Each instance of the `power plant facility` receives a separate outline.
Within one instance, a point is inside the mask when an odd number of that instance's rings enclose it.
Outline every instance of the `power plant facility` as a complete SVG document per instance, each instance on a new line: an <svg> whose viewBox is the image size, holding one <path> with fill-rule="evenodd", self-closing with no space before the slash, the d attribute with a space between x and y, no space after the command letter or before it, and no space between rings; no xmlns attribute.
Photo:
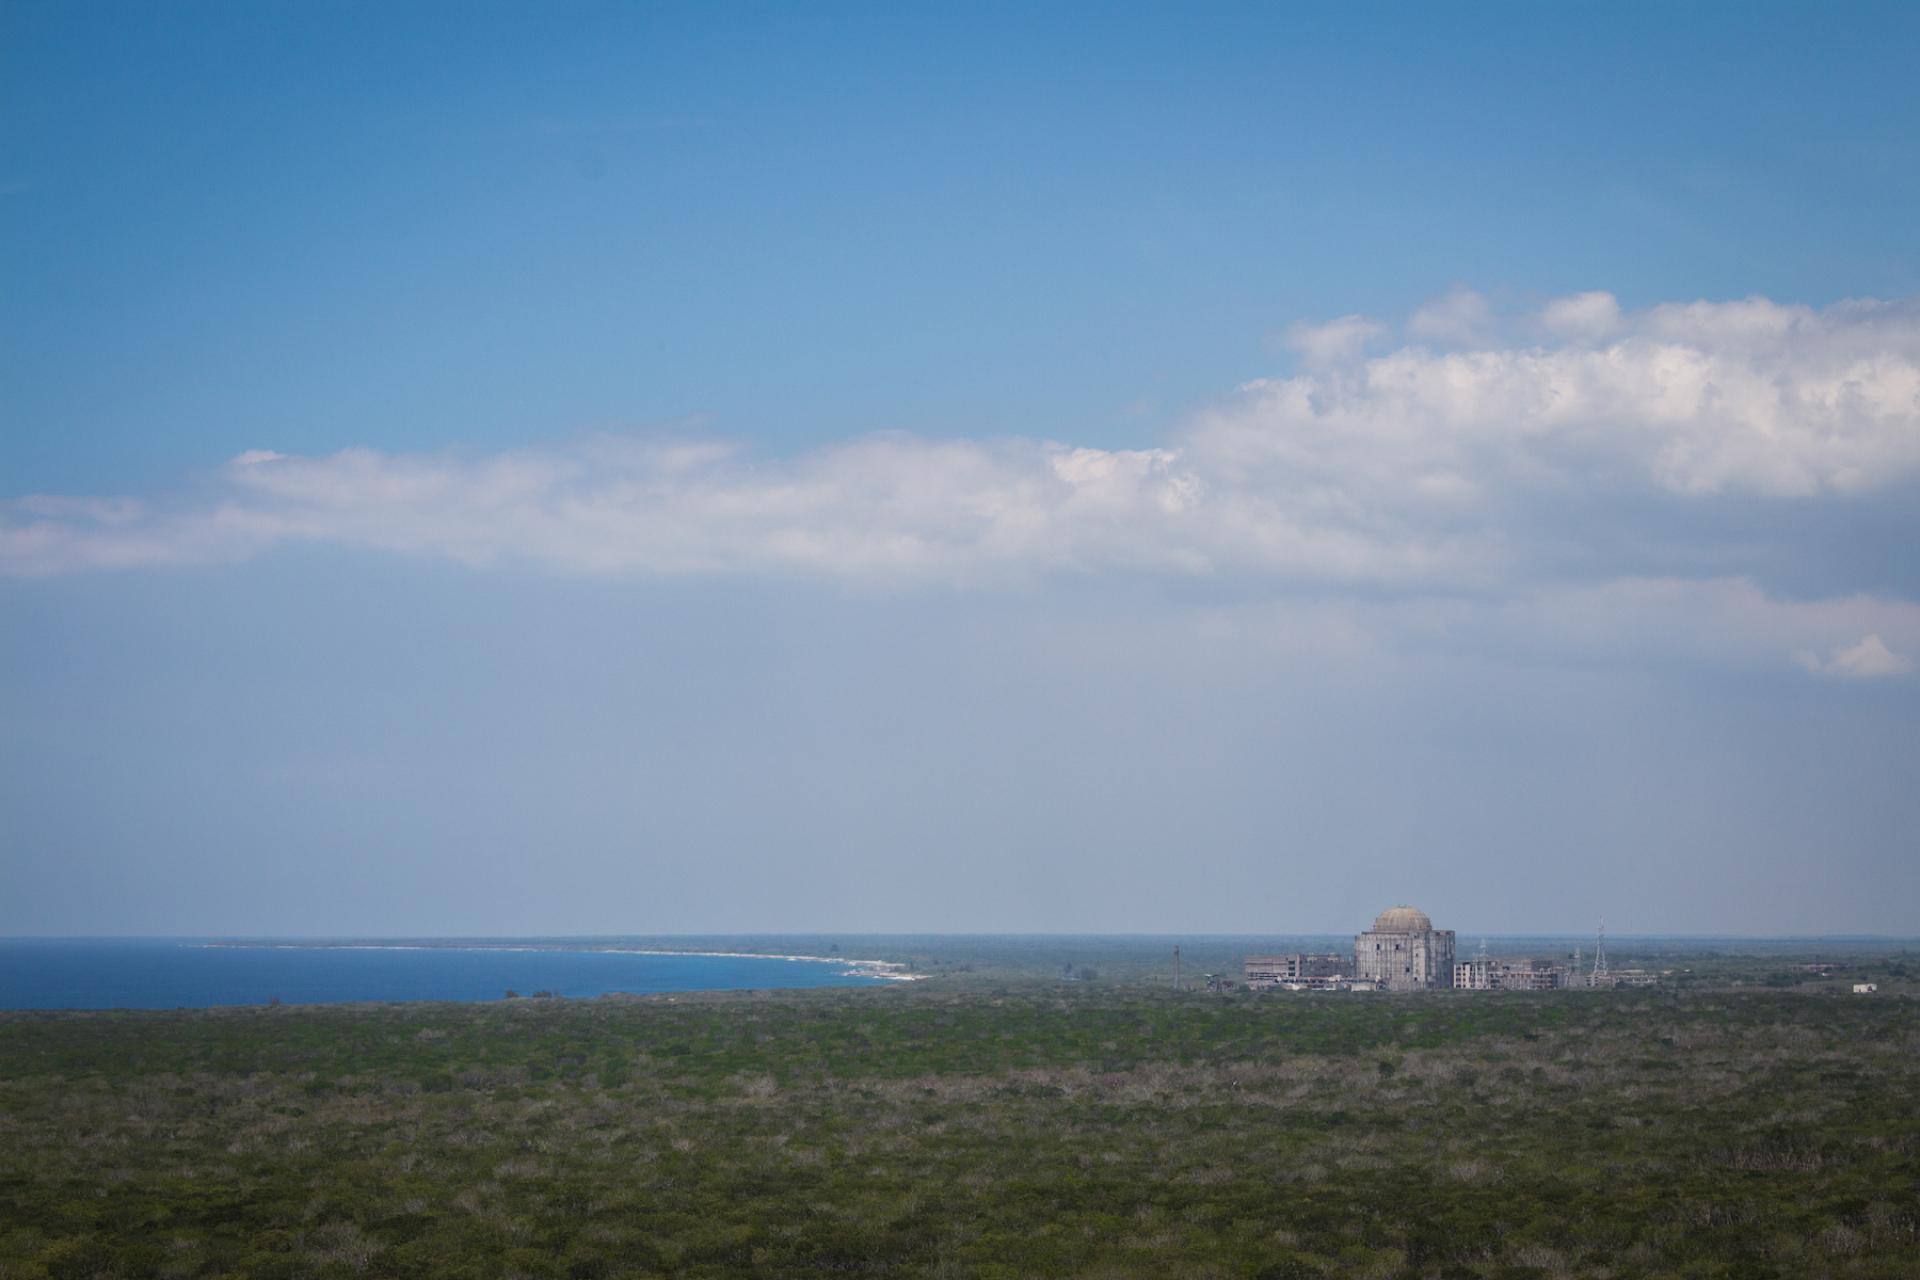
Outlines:
<svg viewBox="0 0 1920 1280"><path fill-rule="evenodd" d="M1296 990L1311 989L1332 989L1347 985L1351 966L1349 958L1337 953L1315 954L1294 953L1275 955L1246 957L1244 967L1245 981L1250 988L1283 987Z"/></svg>
<svg viewBox="0 0 1920 1280"><path fill-rule="evenodd" d="M1611 971L1606 960L1604 923L1599 932L1591 972L1582 972L1577 953L1572 961L1531 957L1489 957L1483 942L1478 953L1462 960L1455 957L1455 931L1435 929L1425 911L1399 904L1379 913L1370 929L1356 936L1352 953L1292 953L1245 956L1244 981L1249 989L1391 991L1454 989L1481 991L1530 991L1651 985L1658 979L1641 970Z"/></svg>
<svg viewBox="0 0 1920 1280"><path fill-rule="evenodd" d="M1455 934L1452 930L1436 931L1426 913L1410 906L1395 906L1377 915L1372 929L1356 937L1354 976L1358 982L1391 991L1443 988L1453 986Z"/></svg>

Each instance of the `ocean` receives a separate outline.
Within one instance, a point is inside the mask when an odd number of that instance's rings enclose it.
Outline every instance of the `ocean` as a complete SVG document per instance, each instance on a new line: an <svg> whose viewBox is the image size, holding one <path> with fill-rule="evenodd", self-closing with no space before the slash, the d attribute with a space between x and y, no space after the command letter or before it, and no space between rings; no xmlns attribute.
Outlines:
<svg viewBox="0 0 1920 1280"><path fill-rule="evenodd" d="M469 944L257 943L162 939L0 939L0 1009L148 1009L306 1003L497 1000L512 991L526 997L538 992L570 997L631 993L875 985L885 981L848 960L735 955L661 954L567 948L507 941Z"/></svg>

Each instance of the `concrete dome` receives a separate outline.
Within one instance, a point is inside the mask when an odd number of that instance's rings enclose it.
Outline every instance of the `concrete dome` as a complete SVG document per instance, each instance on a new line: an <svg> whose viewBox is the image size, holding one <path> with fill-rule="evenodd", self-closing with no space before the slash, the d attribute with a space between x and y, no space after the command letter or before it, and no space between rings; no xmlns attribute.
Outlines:
<svg viewBox="0 0 1920 1280"><path fill-rule="evenodd" d="M1373 932L1408 933L1422 933L1431 931L1432 927L1429 917L1423 912L1415 908L1403 905L1391 907L1377 916L1373 926Z"/></svg>

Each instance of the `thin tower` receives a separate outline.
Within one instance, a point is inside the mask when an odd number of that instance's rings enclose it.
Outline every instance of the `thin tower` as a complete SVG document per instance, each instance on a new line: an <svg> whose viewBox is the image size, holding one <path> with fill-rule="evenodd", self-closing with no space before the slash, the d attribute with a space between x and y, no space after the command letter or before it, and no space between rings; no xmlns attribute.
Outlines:
<svg viewBox="0 0 1920 1280"><path fill-rule="evenodd" d="M1180 965L1180 947L1176 944L1173 949L1173 986L1176 991L1181 990Z"/></svg>
<svg viewBox="0 0 1920 1280"><path fill-rule="evenodd" d="M1601 982L1609 977L1608 964L1605 949L1605 936L1604 917L1599 922L1592 972L1593 985L1601 985Z"/></svg>

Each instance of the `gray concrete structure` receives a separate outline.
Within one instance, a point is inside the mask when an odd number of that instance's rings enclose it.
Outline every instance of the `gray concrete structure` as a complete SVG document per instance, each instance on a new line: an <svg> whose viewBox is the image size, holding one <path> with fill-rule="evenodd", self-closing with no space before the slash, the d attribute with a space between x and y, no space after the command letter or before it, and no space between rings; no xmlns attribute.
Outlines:
<svg viewBox="0 0 1920 1280"><path fill-rule="evenodd" d="M1351 966L1348 958L1339 954L1288 953L1288 954L1246 956L1244 960L1244 977L1248 986L1257 989L1277 987L1327 987L1344 983Z"/></svg>
<svg viewBox="0 0 1920 1280"><path fill-rule="evenodd" d="M1452 987L1455 973L1455 931L1434 929L1426 913L1407 906L1395 906L1377 916L1372 929L1355 937L1355 980L1370 983L1387 990L1416 990Z"/></svg>
<svg viewBox="0 0 1920 1280"><path fill-rule="evenodd" d="M1571 986L1569 969L1553 961L1543 959L1497 957L1477 957L1454 964L1453 986L1457 989L1474 990L1553 990Z"/></svg>

